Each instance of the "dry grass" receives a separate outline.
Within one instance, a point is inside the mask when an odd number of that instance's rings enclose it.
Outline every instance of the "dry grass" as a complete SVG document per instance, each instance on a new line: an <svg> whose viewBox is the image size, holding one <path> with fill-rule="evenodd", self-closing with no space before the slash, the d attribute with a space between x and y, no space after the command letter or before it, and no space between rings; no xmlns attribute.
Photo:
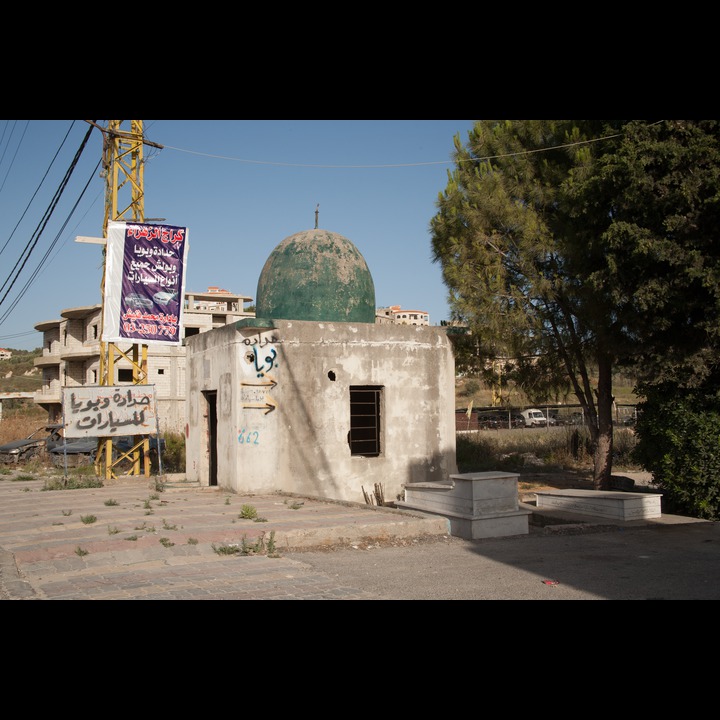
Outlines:
<svg viewBox="0 0 720 720"><path fill-rule="evenodd" d="M585 429L566 426L553 428L534 428L503 430L482 430L457 434L456 453L459 472L477 472L489 470L502 470L522 473L555 472L585 473L592 470L593 459L588 450L589 435ZM614 431L614 447L613 470L640 470L632 461L631 454L635 444L635 436L632 429L617 427Z"/></svg>
<svg viewBox="0 0 720 720"><path fill-rule="evenodd" d="M41 408L37 407L28 407L15 410L7 411L3 407L3 414L0 423L0 445L15 440L27 437L39 428L44 426L47 421L47 412Z"/></svg>

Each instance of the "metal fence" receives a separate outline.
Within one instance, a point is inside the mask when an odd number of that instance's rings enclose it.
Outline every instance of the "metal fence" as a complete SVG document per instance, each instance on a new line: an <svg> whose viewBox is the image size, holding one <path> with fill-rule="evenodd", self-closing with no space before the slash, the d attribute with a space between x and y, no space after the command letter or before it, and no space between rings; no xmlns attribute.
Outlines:
<svg viewBox="0 0 720 720"><path fill-rule="evenodd" d="M586 424L586 418L580 405L529 405L509 408L487 407L456 409L455 422L457 432L485 430L516 429L526 427L525 421L521 414L524 410L534 408L540 410L548 420L546 424L548 427L565 426L581 426ZM637 418L636 405L615 405L613 411L613 421L616 426L633 427Z"/></svg>

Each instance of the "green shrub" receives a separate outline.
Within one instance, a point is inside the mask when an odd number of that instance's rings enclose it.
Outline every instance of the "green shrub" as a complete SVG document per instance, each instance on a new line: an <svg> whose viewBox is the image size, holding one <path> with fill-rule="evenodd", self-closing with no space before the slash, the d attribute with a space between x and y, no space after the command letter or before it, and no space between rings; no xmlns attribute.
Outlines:
<svg viewBox="0 0 720 720"><path fill-rule="evenodd" d="M163 436L165 440L165 450L162 456L163 473L184 473L186 469L185 460L185 438L183 434L179 433L168 433Z"/></svg>
<svg viewBox="0 0 720 720"><path fill-rule="evenodd" d="M653 473L653 480L663 492L663 512L711 520L720 520L720 413L713 409L703 408L698 399L682 398L657 392L648 402L641 403L642 412L635 430L638 440L633 456L645 469Z"/></svg>

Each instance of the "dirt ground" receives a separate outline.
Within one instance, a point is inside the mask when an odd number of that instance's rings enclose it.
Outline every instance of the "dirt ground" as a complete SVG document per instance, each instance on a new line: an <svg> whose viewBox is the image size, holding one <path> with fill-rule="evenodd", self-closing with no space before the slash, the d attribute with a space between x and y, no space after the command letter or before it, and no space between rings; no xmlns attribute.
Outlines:
<svg viewBox="0 0 720 720"><path fill-rule="evenodd" d="M535 502L534 492L558 489L582 489L593 490L592 471L588 469L586 470L544 471L520 472L518 480L518 489L519 499L523 502ZM648 473L632 472L625 473L619 470L612 474L614 489L630 490L638 486L651 484L651 478Z"/></svg>

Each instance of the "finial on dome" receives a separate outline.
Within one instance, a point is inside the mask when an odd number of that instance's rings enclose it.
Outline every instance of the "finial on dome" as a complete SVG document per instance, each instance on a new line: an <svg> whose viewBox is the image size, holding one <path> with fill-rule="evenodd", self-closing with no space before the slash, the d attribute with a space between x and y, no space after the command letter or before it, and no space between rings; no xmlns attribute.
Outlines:
<svg viewBox="0 0 720 720"><path fill-rule="evenodd" d="M319 206L319 202L316 207L315 214L315 229L318 229L318 224Z"/></svg>

